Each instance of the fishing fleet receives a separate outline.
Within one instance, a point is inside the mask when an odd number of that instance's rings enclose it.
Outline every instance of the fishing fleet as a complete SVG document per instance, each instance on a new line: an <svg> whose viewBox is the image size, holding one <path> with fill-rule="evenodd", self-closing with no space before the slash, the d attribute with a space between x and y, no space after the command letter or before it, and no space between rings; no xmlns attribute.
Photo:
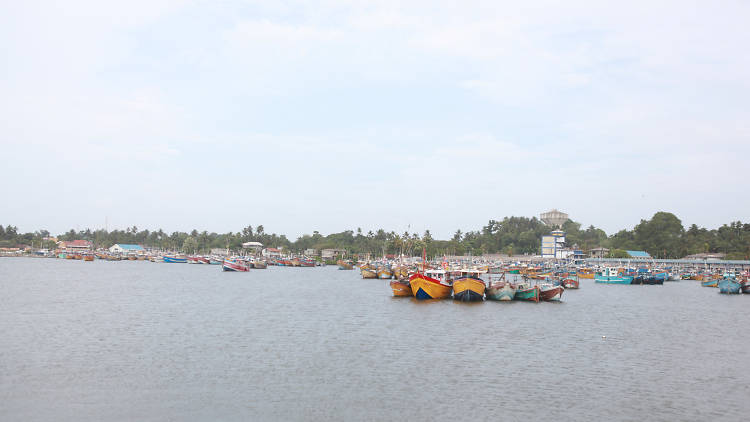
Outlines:
<svg viewBox="0 0 750 422"><path fill-rule="evenodd" d="M420 258L408 258L369 260L360 261L341 259L335 262L339 270L351 270L358 269L362 279L388 280L394 297L413 297L419 300L452 299L463 302L473 302L486 300L503 301L560 302L566 290L580 289L582 280L591 280L598 284L623 285L662 285L666 282L685 280L699 281L702 286L716 288L723 294L750 294L750 275L747 269L721 269L695 266L678 268L660 268L643 262L633 266L597 266L593 267L550 261L539 263L503 262L488 262L474 259L449 261L445 259L428 261L424 255ZM259 255L190 255L178 253L140 253L116 254L99 251L62 251L53 256L57 258L86 261L102 260L111 261L147 261L174 264L215 265L225 272L247 272L254 269L265 269L269 266L286 267L314 267L327 265L320 260L302 255L292 255L281 257L263 257Z"/></svg>

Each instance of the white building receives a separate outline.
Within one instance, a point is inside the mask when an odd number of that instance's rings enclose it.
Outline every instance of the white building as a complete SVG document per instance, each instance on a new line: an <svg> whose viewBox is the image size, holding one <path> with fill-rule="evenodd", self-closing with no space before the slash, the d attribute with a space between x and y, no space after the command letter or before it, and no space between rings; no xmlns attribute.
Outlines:
<svg viewBox="0 0 750 422"><path fill-rule="evenodd" d="M270 258L277 258L281 257L281 252L279 249L273 248L267 248L262 250L262 256Z"/></svg>
<svg viewBox="0 0 750 422"><path fill-rule="evenodd" d="M541 256L544 258L551 258L564 259L573 254L572 251L568 251L565 247L565 232L559 230L555 230L546 236L542 236L541 243Z"/></svg>
<svg viewBox="0 0 750 422"><path fill-rule="evenodd" d="M108 249L112 253L124 254L131 253L143 253L144 249L141 245L125 244L115 244Z"/></svg>

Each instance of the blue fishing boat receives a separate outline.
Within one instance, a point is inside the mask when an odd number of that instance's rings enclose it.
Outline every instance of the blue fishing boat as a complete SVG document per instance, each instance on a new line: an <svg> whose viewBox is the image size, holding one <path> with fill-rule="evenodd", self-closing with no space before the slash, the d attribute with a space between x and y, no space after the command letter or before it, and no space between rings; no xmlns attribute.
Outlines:
<svg viewBox="0 0 750 422"><path fill-rule="evenodd" d="M187 262L187 258L183 256L173 256L165 255L162 260L166 263L185 263Z"/></svg>
<svg viewBox="0 0 750 422"><path fill-rule="evenodd" d="M741 283L732 277L725 277L718 282L719 292L726 294L740 294Z"/></svg>
<svg viewBox="0 0 750 422"><path fill-rule="evenodd" d="M631 284L634 278L631 276L620 275L617 268L606 268L601 271L596 273L594 278L596 283L615 284Z"/></svg>
<svg viewBox="0 0 750 422"><path fill-rule="evenodd" d="M701 286L706 287L718 287L718 282L720 282L716 279L710 278L707 280L701 281Z"/></svg>

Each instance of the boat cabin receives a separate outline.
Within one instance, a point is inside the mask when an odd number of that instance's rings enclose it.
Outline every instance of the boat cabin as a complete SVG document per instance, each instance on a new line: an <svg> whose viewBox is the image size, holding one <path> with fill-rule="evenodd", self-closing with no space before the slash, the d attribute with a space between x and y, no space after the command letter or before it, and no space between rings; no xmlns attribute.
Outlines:
<svg viewBox="0 0 750 422"><path fill-rule="evenodd" d="M426 276L439 281L441 284L448 285L452 285L452 280L449 279L447 270L437 269L431 269L424 272L425 276Z"/></svg>
<svg viewBox="0 0 750 422"><path fill-rule="evenodd" d="M472 278L476 279L481 280L481 276L486 273L486 271L477 269L462 269L460 272L460 277L463 278Z"/></svg>
<svg viewBox="0 0 750 422"><path fill-rule="evenodd" d="M608 268L603 268L601 271L601 276L610 277L618 277L619 275L619 268L610 267Z"/></svg>

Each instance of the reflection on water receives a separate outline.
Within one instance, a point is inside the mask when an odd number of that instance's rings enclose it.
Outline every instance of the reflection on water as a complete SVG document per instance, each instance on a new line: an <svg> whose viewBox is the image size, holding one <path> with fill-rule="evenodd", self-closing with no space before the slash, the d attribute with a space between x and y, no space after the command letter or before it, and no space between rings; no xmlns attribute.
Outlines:
<svg viewBox="0 0 750 422"><path fill-rule="evenodd" d="M562 303L459 303L448 300L427 302L392 297L386 280L361 280L355 271L340 271L335 268L272 268L244 273L222 273L217 266L200 265L1 258L0 263L0 330L4 344L0 349L0 420L415 420L486 419L531 420L745 420L750 410L750 371L745 359L750 341L740 320L748 314L750 295L724 296L689 280L657 286L598 285L583 279L581 289L565 291Z"/></svg>

